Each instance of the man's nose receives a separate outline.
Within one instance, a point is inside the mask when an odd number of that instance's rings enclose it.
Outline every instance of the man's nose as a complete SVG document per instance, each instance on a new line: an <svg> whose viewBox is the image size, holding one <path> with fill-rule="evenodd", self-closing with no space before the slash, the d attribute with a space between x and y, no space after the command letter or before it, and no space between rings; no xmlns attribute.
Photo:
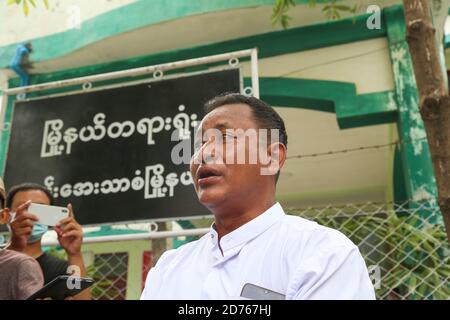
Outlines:
<svg viewBox="0 0 450 320"><path fill-rule="evenodd" d="M215 156L215 149L213 145L211 148L211 143L212 145L214 144L209 141L205 143L194 153L194 154L191 161L192 164L202 164L211 163L213 160Z"/></svg>
<svg viewBox="0 0 450 320"><path fill-rule="evenodd" d="M214 141L213 142L211 138L204 146L201 151L201 158L202 164L214 163L215 158L216 154L216 147Z"/></svg>

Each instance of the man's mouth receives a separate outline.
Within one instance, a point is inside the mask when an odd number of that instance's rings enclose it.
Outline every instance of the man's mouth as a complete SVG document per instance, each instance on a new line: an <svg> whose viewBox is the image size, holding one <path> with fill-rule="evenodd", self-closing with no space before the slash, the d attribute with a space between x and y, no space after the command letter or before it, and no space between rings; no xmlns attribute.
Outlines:
<svg viewBox="0 0 450 320"><path fill-rule="evenodd" d="M205 166L200 166L196 174L198 185L201 187L203 187L216 182L222 177L221 173L217 170L213 168Z"/></svg>

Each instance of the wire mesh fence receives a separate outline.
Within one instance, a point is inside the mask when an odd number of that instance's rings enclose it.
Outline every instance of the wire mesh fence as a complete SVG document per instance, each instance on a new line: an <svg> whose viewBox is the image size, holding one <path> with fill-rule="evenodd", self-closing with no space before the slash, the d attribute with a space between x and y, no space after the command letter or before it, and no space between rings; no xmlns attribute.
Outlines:
<svg viewBox="0 0 450 320"><path fill-rule="evenodd" d="M312 208L300 210L295 209L290 212L315 220L323 225L339 230L351 239L359 248L364 258L376 290L377 299L450 299L450 252L444 226L435 199L419 201L409 201L402 203L397 203L350 205L339 207L330 207L318 209Z"/></svg>
<svg viewBox="0 0 450 320"><path fill-rule="evenodd" d="M128 254L125 252L116 252L118 253L98 254L95 256L94 267L88 270L88 274L96 281L96 285L93 287L92 292L93 298L97 300L125 300L126 296L128 267Z"/></svg>
<svg viewBox="0 0 450 320"><path fill-rule="evenodd" d="M337 207L333 206L321 208L284 208L289 214L301 216L340 231L357 244L366 262L378 299L450 299L450 250L441 216L435 200L424 200L422 201L408 201L401 203L381 203L351 204ZM92 290L93 299L138 299L148 271L161 252L155 252L155 248L159 247L161 251L175 247L199 237L154 240L150 243L136 243L132 241L105 244L108 250L98 250L93 247L84 249L85 254L92 252L87 273L97 281Z"/></svg>

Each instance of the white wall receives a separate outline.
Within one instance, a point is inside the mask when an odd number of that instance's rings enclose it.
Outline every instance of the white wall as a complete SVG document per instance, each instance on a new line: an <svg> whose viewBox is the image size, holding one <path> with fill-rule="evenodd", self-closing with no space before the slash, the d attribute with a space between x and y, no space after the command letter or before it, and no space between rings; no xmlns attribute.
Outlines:
<svg viewBox="0 0 450 320"><path fill-rule="evenodd" d="M74 19L79 15L81 23L95 16L122 6L132 3L137 0L48 0L50 7L47 10L41 0L35 0L37 8L30 7L29 15L25 17L22 6L12 5L7 5L5 0L0 2L0 46L2 46L65 31L73 26Z"/></svg>

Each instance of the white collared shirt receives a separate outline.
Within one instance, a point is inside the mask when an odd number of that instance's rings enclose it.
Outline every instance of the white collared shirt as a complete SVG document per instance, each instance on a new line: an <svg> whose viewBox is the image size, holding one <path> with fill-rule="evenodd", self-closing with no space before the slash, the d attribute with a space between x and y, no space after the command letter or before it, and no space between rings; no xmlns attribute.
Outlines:
<svg viewBox="0 0 450 320"><path fill-rule="evenodd" d="M374 289L365 263L356 245L340 232L320 225L315 222L298 217L285 214L280 204L276 203L264 213L221 238L219 248L218 235L214 228L200 239L164 253L156 265L149 272L141 299L239 299L243 286L248 283L282 294L288 299L375 299Z"/></svg>

